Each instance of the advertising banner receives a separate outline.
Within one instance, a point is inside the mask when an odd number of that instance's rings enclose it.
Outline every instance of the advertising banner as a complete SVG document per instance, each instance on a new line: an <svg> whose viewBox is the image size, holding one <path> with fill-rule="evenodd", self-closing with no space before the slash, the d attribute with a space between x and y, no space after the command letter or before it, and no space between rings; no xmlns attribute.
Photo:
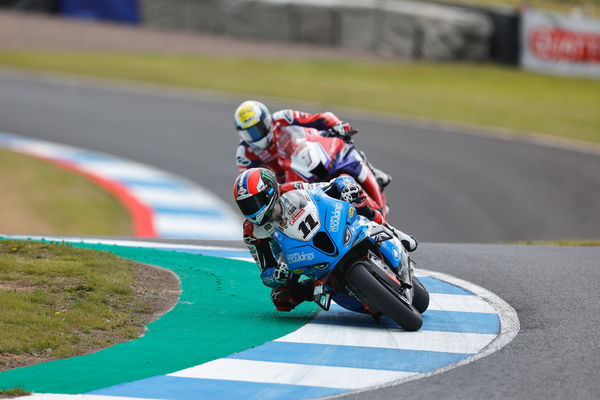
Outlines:
<svg viewBox="0 0 600 400"><path fill-rule="evenodd" d="M526 9L523 13L521 29L521 64L523 68L544 72L559 74L600 78L600 19L586 18L575 13L568 15L549 13Z"/></svg>

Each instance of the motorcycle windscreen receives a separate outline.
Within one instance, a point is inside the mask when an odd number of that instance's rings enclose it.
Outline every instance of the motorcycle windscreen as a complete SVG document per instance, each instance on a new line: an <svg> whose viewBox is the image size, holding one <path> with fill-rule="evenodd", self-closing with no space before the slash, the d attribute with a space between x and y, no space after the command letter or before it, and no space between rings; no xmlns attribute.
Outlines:
<svg viewBox="0 0 600 400"><path fill-rule="evenodd" d="M330 161L328 156L321 144L316 142L307 141L297 148L291 157L291 168L297 173L307 180L309 180L314 177L315 171L319 171L325 168L329 165Z"/></svg>

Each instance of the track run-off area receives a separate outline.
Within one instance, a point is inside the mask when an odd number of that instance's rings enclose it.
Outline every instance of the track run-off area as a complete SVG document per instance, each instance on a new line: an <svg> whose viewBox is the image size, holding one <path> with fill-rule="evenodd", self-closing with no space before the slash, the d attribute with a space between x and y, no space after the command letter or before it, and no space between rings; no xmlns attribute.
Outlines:
<svg viewBox="0 0 600 400"><path fill-rule="evenodd" d="M116 400L124 398L163 399L311 399L379 386L395 384L445 371L496 351L511 341L518 332L518 319L512 307L492 293L480 287L447 275L419 270L420 278L431 294L431 305L424 315L424 326L419 332L405 332L387 318L377 324L368 316L350 312L335 305L330 311L317 313L315 305L307 304L288 315L274 312L263 287L256 279L254 263L243 249L99 239L33 237L32 239L64 242L113 253L140 262L170 269L180 278L183 293L178 303L169 313L151 324L143 337L93 354L31 366L0 373L0 386L21 387L37 393L32 399L70 398L64 394L86 394L77 398L92 400L110 396Z"/></svg>
<svg viewBox="0 0 600 400"><path fill-rule="evenodd" d="M469 342L472 348L459 352L432 350L451 354L449 363L429 372L368 366L335 365L330 368L387 371L386 380L366 390L344 387L343 398L385 400L408 396L414 399L447 398L560 398L597 399L600 395L596 374L600 367L598 323L600 268L600 249L596 248L464 243L535 239L600 238L600 158L597 151L516 138L511 135L483 136L474 129L463 130L362 115L350 111L337 113L361 130L356 140L376 166L392 173L394 180L387 190L393 212L391 222L422 240L414 257L434 300L450 307L447 312L462 313L455 302L445 303L450 298L482 299L474 314L494 315L483 308L488 305L498 312L493 302L478 292L478 287L495 294L516 311L520 328L508 345L497 338L486 345L484 340ZM45 78L1 72L0 77L0 132L10 132L25 137L87 149L147 167L163 179L161 184L148 185L147 177L133 176L111 181L120 190L160 194L141 214L150 216L154 208L173 218L183 214L188 205L174 204L163 191L175 177L192 189L203 187L216 194L214 204L228 203L234 175L233 152L237 139L231 125L231 115L241 98L67 79ZM311 357L312 342L304 343L293 334L301 325L313 330L313 337L322 335L323 327L386 331L387 339L375 342L387 346L401 341L406 332L392 331L386 326L363 326L350 316L319 322L328 313L322 313L312 322L315 309L302 308L289 315L275 312L253 266L244 261L226 259L206 242L197 243L190 239L176 245L202 245L205 256L153 249L160 253L202 257L203 261L213 260L221 268L235 262L237 274L248 274L231 290L240 294L254 292L254 304L230 295L228 301L241 300L227 310L247 319L241 325L213 327L222 298L202 297L205 314L195 316L206 321L201 331L218 327L210 345L200 346L200 332L183 329L169 339L169 351L182 350L181 342L185 336L199 349L212 351L210 357L200 356L193 364L177 365L179 357L156 353L156 357L171 363L167 369L134 375L156 363L143 363L127 370L126 381L105 381L102 385L73 393L85 393L138 383L147 379L223 381L197 367L213 361L211 373L230 368L231 363L253 363L262 346L302 343L305 357ZM255 368L244 368L246 388L254 384L282 385L281 381L266 380ZM181 310L193 305L180 302L177 307L150 325L148 337ZM333 348L366 347L339 333ZM223 210L194 206L192 217L210 217ZM455 294L436 291L436 281L474 294ZM205 271L202 281L222 288L224 283ZM90 379L111 375L108 366L86 375ZM52 376L56 385L69 376L67 371L56 370ZM240 252L236 258L246 254L235 239L224 245ZM433 308L425 313L425 322L445 311ZM448 332L428 324L421 333ZM124 349L122 344L94 354ZM232 357L247 350L255 353L239 358ZM340 370L329 369L332 383ZM502 334L502 315L498 314L497 327ZM416 352L429 350L400 348L396 351ZM460 332L471 335L491 335L487 332ZM96 394L96 398L112 398L113 394ZM243 346L235 347L241 337L247 338ZM125 247L139 248L138 244L126 242ZM281 358L262 362L283 363ZM260 323L261 329L252 329L252 323ZM157 223L152 226L159 232L163 225ZM179 371L188 376L170 376ZM304 365L297 359L287 363Z"/></svg>

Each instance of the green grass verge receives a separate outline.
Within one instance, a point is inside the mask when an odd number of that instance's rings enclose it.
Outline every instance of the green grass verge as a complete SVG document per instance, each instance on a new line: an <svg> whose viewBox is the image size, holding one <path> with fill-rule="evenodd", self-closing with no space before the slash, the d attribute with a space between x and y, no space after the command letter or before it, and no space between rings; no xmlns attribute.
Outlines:
<svg viewBox="0 0 600 400"><path fill-rule="evenodd" d="M0 390L18 387L38 393L85 393L98 389L177 371L230 355L265 343L293 332L312 319L319 308L312 302L305 302L289 313L281 313L274 308L269 295L269 289L264 286L258 276L254 263L180 252L169 250L80 243L73 243L74 246L106 251L145 264L160 266L170 270L180 277L181 294L174 309L147 325L147 330L143 336L90 354L0 372ZM150 277L149 282L141 287L146 288L156 284L157 279Z"/></svg>
<svg viewBox="0 0 600 400"><path fill-rule="evenodd" d="M143 54L2 51L0 55L0 65L40 71L48 71L167 84L237 93L250 97L266 98L277 97L313 102L319 107L346 106L400 115L488 126L526 132L536 132L600 144L600 81L533 74L514 68L491 65L378 62L314 61L220 58L186 55Z"/></svg>
<svg viewBox="0 0 600 400"><path fill-rule="evenodd" d="M0 245L0 333L0 363L6 363L9 355L19 357L63 358L81 354L140 336L144 329L144 321L138 315L148 312L146 304L136 298L134 273L135 267L133 262L116 256L111 253L73 247L67 244L6 240L1 240Z"/></svg>
<svg viewBox="0 0 600 400"><path fill-rule="evenodd" d="M20 388L11 388L13 389L4 390L0 390L0 398L8 398L22 396L26 396L31 394L31 392L24 390Z"/></svg>
<svg viewBox="0 0 600 400"><path fill-rule="evenodd" d="M0 232L11 234L50 234L73 235L133 235L131 216L122 205L110 194L83 176L62 169L52 163L21 154L0 149L0 176L2 180L3 193L0 199Z"/></svg>
<svg viewBox="0 0 600 400"><path fill-rule="evenodd" d="M514 8L528 6L541 10L564 13L568 13L575 8L582 10L586 15L591 17L600 15L600 0L439 0L442 2L453 4L461 4L481 6Z"/></svg>

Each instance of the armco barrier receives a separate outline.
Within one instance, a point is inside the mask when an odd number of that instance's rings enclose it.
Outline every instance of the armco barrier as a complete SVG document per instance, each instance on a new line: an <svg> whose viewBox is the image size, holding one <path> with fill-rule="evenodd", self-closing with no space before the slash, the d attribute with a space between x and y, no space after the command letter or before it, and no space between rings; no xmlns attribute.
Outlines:
<svg viewBox="0 0 600 400"><path fill-rule="evenodd" d="M489 41L493 28L490 18L483 13L435 4L396 0L194 0L140 0L140 12L143 23L152 27L227 34L237 37L307 43L329 46L368 50L381 54L399 57L433 60L483 60L489 57Z"/></svg>

